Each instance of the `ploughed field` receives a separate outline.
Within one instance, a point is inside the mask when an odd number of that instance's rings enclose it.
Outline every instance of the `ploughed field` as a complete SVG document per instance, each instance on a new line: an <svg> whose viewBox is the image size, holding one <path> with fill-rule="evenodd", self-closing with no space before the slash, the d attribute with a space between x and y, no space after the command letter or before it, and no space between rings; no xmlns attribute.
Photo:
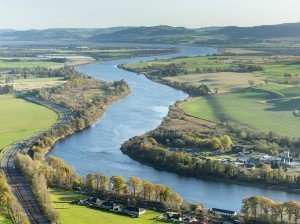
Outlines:
<svg viewBox="0 0 300 224"><path fill-rule="evenodd" d="M26 100L16 98L14 95L0 95L0 118L1 122L0 129L0 150L5 147L19 140L29 136L40 131L49 127L55 123L58 119L58 115L53 111L49 109L39 105L25 101Z"/></svg>

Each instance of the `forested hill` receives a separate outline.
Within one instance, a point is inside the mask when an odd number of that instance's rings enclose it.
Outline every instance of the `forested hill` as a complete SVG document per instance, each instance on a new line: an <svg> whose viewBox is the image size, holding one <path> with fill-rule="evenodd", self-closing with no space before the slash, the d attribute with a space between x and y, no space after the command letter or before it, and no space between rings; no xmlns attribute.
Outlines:
<svg viewBox="0 0 300 224"><path fill-rule="evenodd" d="M226 27L210 32L209 35L224 35L228 36L232 38L271 38L292 37L300 37L300 23L290 23L290 24L268 25L249 27L236 27L232 26Z"/></svg>
<svg viewBox="0 0 300 224"><path fill-rule="evenodd" d="M0 30L0 40L21 41L48 41L71 40L85 40L95 35L104 34L108 34L116 32L130 27L114 27L112 28L99 28L95 29L91 28L92 29L86 28L59 28L55 29L35 30L35 29L20 31L9 29L4 29Z"/></svg>
<svg viewBox="0 0 300 224"><path fill-rule="evenodd" d="M55 29L35 30L15 31L17 30L6 29L0 30L0 40L35 41L61 41L65 40L70 41L87 41L99 43L144 43L167 44L192 44L207 45L219 43L220 44L236 43L237 40L239 43L257 41L262 41L266 39L287 38L296 38L300 40L300 23L288 23L290 24L268 25L249 27L236 27L232 26L224 27L212 27L196 29L190 29L182 27L161 26L145 27L122 27L91 29L72 28L72 29L63 28Z"/></svg>
<svg viewBox="0 0 300 224"><path fill-rule="evenodd" d="M282 38L300 38L300 23L289 23L291 24L268 25L249 27L236 27L232 26L224 27L212 27L196 29L189 29L182 27L159 26L151 27L137 27L126 29L108 34L102 34L93 36L90 40L97 42L126 43L147 43L170 44L208 44L221 43L225 44L230 43L233 41L240 40L237 42L261 41L259 40Z"/></svg>
<svg viewBox="0 0 300 224"><path fill-rule="evenodd" d="M109 34L104 34L96 35L90 39L93 41L100 42L123 43L178 43L185 42L194 37L199 35L197 31L192 29L189 29L182 27L158 26L152 27L136 27L128 29L123 30Z"/></svg>

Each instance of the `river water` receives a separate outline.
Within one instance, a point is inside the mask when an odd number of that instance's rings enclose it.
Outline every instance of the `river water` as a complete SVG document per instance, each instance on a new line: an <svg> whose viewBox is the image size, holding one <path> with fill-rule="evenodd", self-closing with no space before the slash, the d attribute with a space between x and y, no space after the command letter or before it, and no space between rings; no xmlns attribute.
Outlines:
<svg viewBox="0 0 300 224"><path fill-rule="evenodd" d="M168 107L176 101L181 100L187 97L185 93L161 84L155 83L147 79L142 75L138 75L117 68L117 64L128 63L181 56L187 56L204 55L218 53L214 48L184 47L180 46L181 52L177 54L153 57L125 59L102 63L82 66L77 67L78 70L96 78L108 81L120 80L123 79L128 83L132 90L131 94L110 107L100 121L91 127L58 142L49 154L56 156L62 159L69 165L79 174L85 176L88 172L98 173L103 172L106 176L120 175L127 179L132 175L151 182L163 184L169 186L174 191L180 194L185 200L193 202L200 203L209 208L214 207L233 210L240 211L242 198L255 195L268 197L276 201L286 201L293 200L300 201L300 195L296 194L237 185L184 177L170 173L156 170L151 167L141 164L129 158L120 151L121 144L130 138L137 135L141 135L156 128L161 123L163 118L168 112Z"/></svg>

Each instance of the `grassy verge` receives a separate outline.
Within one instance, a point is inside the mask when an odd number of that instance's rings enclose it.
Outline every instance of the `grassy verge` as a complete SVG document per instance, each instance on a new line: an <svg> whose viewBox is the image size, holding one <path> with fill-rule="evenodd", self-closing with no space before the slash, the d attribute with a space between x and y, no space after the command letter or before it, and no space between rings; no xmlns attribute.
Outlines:
<svg viewBox="0 0 300 224"><path fill-rule="evenodd" d="M0 119L1 123L0 128L0 150L5 147L17 141L40 131L53 125L58 119L58 115L53 111L41 106L17 98L13 95L0 95Z"/></svg>
<svg viewBox="0 0 300 224"><path fill-rule="evenodd" d="M129 217L129 216L112 213L107 211L84 206L75 206L70 204L71 201L82 199L86 199L89 197L75 192L55 188L50 190L54 207L58 210L61 217L61 223L66 224L82 224L80 223L92 224L96 223L103 224L120 224L118 223L127 224L142 224L163 223L158 221L154 220L154 218L162 214L156 212L147 210L146 214L140 216L140 218Z"/></svg>

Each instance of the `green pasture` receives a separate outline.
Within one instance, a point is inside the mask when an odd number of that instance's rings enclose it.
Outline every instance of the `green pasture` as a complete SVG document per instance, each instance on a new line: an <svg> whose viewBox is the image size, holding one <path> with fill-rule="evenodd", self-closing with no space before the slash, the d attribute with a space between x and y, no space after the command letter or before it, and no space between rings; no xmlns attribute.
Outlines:
<svg viewBox="0 0 300 224"><path fill-rule="evenodd" d="M128 216L109 212L105 210L102 210L90 207L84 206L71 205L70 202L81 199L86 199L89 197L72 191L67 191L59 189L51 189L50 191L54 208L57 209L60 215L62 224L83 224L81 223L90 224L142 224L163 223L158 221L154 220L157 216L163 215L157 212L147 210L146 214L142 215L138 218Z"/></svg>
<svg viewBox="0 0 300 224"><path fill-rule="evenodd" d="M58 64L60 64L55 62L37 61L29 61L11 62L4 62L0 61L0 68L20 68L27 67L29 68L34 67L50 67Z"/></svg>
<svg viewBox="0 0 300 224"><path fill-rule="evenodd" d="M12 143L31 135L49 127L54 124L58 120L58 116L55 112L49 109L39 105L25 101L26 100L16 98L14 95L0 95L0 150L5 147Z"/></svg>
<svg viewBox="0 0 300 224"><path fill-rule="evenodd" d="M6 218L0 214L0 224L12 224L12 221Z"/></svg>
<svg viewBox="0 0 300 224"><path fill-rule="evenodd" d="M214 69L227 69L231 67L237 66L239 64L255 65L259 65L263 66L265 70L261 71L254 72L255 75L258 76L266 77L270 79L275 78L282 78L284 73L289 73L293 75L298 74L300 77L300 57L288 56L276 56L271 57L265 56L207 56L203 57L179 58L174 59L158 60L146 62L142 62L126 65L128 68L135 69L147 69L148 66L163 66L173 64L179 65L187 69L188 73L196 73L196 69L199 68L200 70L209 68Z"/></svg>
<svg viewBox="0 0 300 224"><path fill-rule="evenodd" d="M272 130L278 133L292 137L300 137L300 118L293 116L293 110L300 110L300 94L298 91L298 97L285 97L279 98L271 92L257 90L249 88L241 91L221 94L215 94L193 100L182 104L181 107L187 113L197 117L213 121L220 122L230 120L257 130L265 130L267 131ZM282 92L290 92L289 88L285 89L283 87ZM262 87L268 89L273 87ZM296 87L291 87L296 89Z"/></svg>

